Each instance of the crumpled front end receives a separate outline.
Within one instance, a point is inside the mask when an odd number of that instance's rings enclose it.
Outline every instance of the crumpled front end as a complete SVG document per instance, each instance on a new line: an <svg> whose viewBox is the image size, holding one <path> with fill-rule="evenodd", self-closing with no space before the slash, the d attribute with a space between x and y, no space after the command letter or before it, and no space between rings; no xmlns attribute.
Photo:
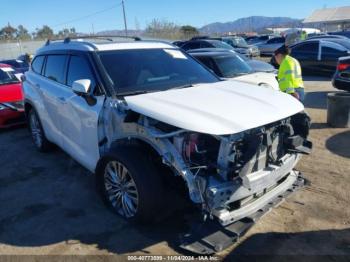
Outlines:
<svg viewBox="0 0 350 262"><path fill-rule="evenodd" d="M299 113L281 120L256 128L230 135L217 135L200 133L179 128L154 119L131 110L122 102L117 104L110 101L110 106L105 107L102 122L108 123L100 132L100 150L102 155L112 147L115 141L141 141L152 147L159 154L162 164L171 168L174 174L182 177L187 187L190 198L196 207L200 209L202 227L196 227L202 234L210 228L216 228L214 233L223 230L223 236L209 240L211 248L203 248L203 244L197 245L198 236L193 239L184 238L182 247L197 253L207 253L219 251L232 243L232 239L238 236L248 228L258 218L280 202L288 195L304 185L305 181L301 174L293 169L302 154L309 154L313 144L307 140L310 124L310 118L304 113ZM226 237L230 227L235 232L233 236ZM217 226L208 228L208 223ZM202 239L207 237L198 237Z"/></svg>
<svg viewBox="0 0 350 262"><path fill-rule="evenodd" d="M298 183L299 175L293 170L301 155L310 153L312 145L306 138L308 133L308 122L306 114L300 114L263 127L228 136L213 136L193 134L189 134L185 137L173 137L174 143L196 177L196 182L199 188L204 209L210 217L216 218L224 226L228 225L252 214L269 204L270 200L279 196L288 190L293 189L293 185Z"/></svg>

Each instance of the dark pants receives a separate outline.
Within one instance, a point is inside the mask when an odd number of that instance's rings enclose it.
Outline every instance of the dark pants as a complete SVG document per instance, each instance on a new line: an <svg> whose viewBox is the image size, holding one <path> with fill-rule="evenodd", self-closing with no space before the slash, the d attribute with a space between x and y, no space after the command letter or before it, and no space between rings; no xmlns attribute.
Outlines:
<svg viewBox="0 0 350 262"><path fill-rule="evenodd" d="M304 104L305 96L304 88L297 88L296 87L295 92L298 93L300 102Z"/></svg>

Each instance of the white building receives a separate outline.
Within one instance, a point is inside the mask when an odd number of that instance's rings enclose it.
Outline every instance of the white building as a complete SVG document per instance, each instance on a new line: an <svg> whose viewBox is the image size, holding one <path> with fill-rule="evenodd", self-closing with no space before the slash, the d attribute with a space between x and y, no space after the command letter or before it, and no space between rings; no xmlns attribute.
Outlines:
<svg viewBox="0 0 350 262"><path fill-rule="evenodd" d="M328 8L320 9L316 10L307 18L302 22L306 25L313 25L323 30L321 31L339 31L350 30L350 6L344 6L346 7Z"/></svg>

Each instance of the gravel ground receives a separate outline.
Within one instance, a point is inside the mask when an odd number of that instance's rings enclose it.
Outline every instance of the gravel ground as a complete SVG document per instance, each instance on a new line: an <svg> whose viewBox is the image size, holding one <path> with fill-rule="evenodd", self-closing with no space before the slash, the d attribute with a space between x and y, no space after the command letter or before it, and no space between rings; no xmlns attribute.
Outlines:
<svg viewBox="0 0 350 262"><path fill-rule="evenodd" d="M175 215L170 219L151 227L142 227L129 224L106 209L95 191L94 178L59 149L47 154L42 154L35 151L31 143L30 136L25 128L0 131L0 254L64 255L97 255L102 260L112 254L167 255L176 255L182 252L177 246L177 237L183 222L181 214ZM350 255L350 129L330 129L326 124L326 96L328 92L335 91L327 79L310 78L306 81L307 99L307 110L313 120L311 136L314 146L313 154L303 158L298 167L311 182L311 186L307 186L260 220L235 246L217 255L230 261L236 254L270 255L274 256L298 254L307 255Z"/></svg>

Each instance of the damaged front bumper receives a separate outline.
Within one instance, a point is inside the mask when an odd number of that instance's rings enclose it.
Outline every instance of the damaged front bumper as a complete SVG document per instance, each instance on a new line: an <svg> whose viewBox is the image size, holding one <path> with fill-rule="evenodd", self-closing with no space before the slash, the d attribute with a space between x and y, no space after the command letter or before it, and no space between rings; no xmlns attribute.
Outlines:
<svg viewBox="0 0 350 262"><path fill-rule="evenodd" d="M231 212L224 212L215 215L222 220L220 223L215 219L208 219L204 222L192 221L191 231L181 237L181 243L180 247L193 253L207 255L222 251L234 243L252 227L258 219L267 213L273 208L277 206L287 197L291 194L297 191L307 184L307 180L303 177L301 173L293 170L280 184L253 202L244 206L240 209L235 210ZM228 225L229 221L235 221Z"/></svg>

